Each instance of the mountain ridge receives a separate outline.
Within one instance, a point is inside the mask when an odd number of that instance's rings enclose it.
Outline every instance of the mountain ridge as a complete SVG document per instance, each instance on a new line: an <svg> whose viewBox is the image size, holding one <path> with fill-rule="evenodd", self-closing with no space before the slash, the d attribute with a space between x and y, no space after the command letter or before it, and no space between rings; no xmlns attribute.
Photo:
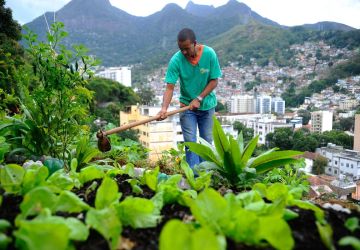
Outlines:
<svg viewBox="0 0 360 250"><path fill-rule="evenodd" d="M238 25L247 25L253 22L274 27L287 28L252 11L250 7L243 3L233 0L217 8L209 6L196 4L190 1L184 9L175 3L168 4L161 10L145 17L134 16L116 7L112 6L109 0L73 0L55 13L55 19L64 23L69 35L64 42L69 47L73 44L81 43L90 49L90 53L101 59L103 65L110 66L153 62L160 65L166 63L170 54L177 50L176 43L176 34L183 27L193 28L197 35L198 41L205 43L216 37L220 36ZM54 18L54 12L47 12L26 25L38 35L40 39L45 39L47 29L46 21L51 24ZM349 29L349 27L338 24L324 23L322 27L326 24L326 29ZM308 29L316 30L321 24L309 26ZM200 12L207 9L207 13Z"/></svg>

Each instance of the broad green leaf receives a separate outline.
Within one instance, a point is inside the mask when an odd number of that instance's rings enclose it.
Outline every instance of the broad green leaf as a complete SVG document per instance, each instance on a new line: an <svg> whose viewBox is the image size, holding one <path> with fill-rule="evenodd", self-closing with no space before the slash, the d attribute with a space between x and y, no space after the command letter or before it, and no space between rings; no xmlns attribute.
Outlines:
<svg viewBox="0 0 360 250"><path fill-rule="evenodd" d="M232 239L237 242L244 242L250 244L255 244L260 240L256 237L259 229L259 219L255 212L249 211L242 209L238 209L232 213L231 220L229 220L229 224L226 230L226 235Z"/></svg>
<svg viewBox="0 0 360 250"><path fill-rule="evenodd" d="M241 173L243 171L241 171L244 166L244 165L241 164L241 152L238 144L236 140L231 136L229 136L230 145L232 160L234 164L237 175Z"/></svg>
<svg viewBox="0 0 360 250"><path fill-rule="evenodd" d="M159 249L162 250L192 250L190 243L191 237L191 233L187 225L176 219L173 219L166 223L161 232L160 237Z"/></svg>
<svg viewBox="0 0 360 250"><path fill-rule="evenodd" d="M88 228L84 223L79 220L75 218L69 217L71 218L64 219L64 221L67 226L71 231L70 232L69 238L73 240L80 241L84 241L88 238L89 234L89 230Z"/></svg>
<svg viewBox="0 0 360 250"><path fill-rule="evenodd" d="M225 151L229 151L230 145L228 140L221 126L219 121L217 120L215 116L213 116L213 132L214 144L217 151L221 159L222 158L224 157L224 153Z"/></svg>
<svg viewBox="0 0 360 250"><path fill-rule="evenodd" d="M273 201L280 199L286 200L288 196L289 191L287 186L285 184L279 183L274 183L276 184L272 184L269 188L268 186L266 197L268 200Z"/></svg>
<svg viewBox="0 0 360 250"><path fill-rule="evenodd" d="M120 219L123 225L127 226L128 225L134 228L143 228L156 227L161 217L153 202L149 200L143 198L131 197L127 197L125 200L115 206L117 211L118 216Z"/></svg>
<svg viewBox="0 0 360 250"><path fill-rule="evenodd" d="M191 234L191 242L192 250L204 249L209 250L225 250L226 248L226 241L224 236L216 236L216 234L208 228L204 227L201 227Z"/></svg>
<svg viewBox="0 0 360 250"><path fill-rule="evenodd" d="M264 164L257 165L256 170L258 174L263 173L272 169L276 167L283 166L287 165L288 164L296 163L298 161L297 159L287 158L288 159L284 159L274 160L270 162L262 163Z"/></svg>
<svg viewBox="0 0 360 250"><path fill-rule="evenodd" d="M25 173L22 185L22 194L25 194L32 189L38 186L45 184L45 181L49 174L49 173L48 169L44 166L39 166L41 167L31 168L27 169Z"/></svg>
<svg viewBox="0 0 360 250"><path fill-rule="evenodd" d="M224 158L224 169L226 173L225 175L232 185L236 185L236 184L238 180L238 175L235 163L234 163L231 152L225 151L223 156Z"/></svg>
<svg viewBox="0 0 360 250"><path fill-rule="evenodd" d="M58 200L53 209L56 212L79 213L90 208L90 206L81 200L78 196L71 192L66 190L65 190L60 193Z"/></svg>
<svg viewBox="0 0 360 250"><path fill-rule="evenodd" d="M151 190L156 191L157 185L158 183L159 167L154 168L156 169L150 170L148 169L144 171L143 176L145 183Z"/></svg>
<svg viewBox="0 0 360 250"><path fill-rule="evenodd" d="M275 151L269 150L269 152L265 152L265 153L260 155L253 160L251 166L247 166L250 167L256 167L265 163L270 162L277 160L282 159L292 158L296 156L304 154L302 153L304 152L297 151L293 151L289 150L285 151Z"/></svg>
<svg viewBox="0 0 360 250"><path fill-rule="evenodd" d="M201 225L210 227L213 230L218 233L222 232L221 226L224 220L228 219L228 213L226 200L216 191L210 188L206 189L200 193L195 201L191 203L190 207L191 211L195 218L199 221Z"/></svg>
<svg viewBox="0 0 360 250"><path fill-rule="evenodd" d="M196 250L200 249L213 250L226 250L226 239L222 236L216 236L210 229L206 228L202 228L191 230L191 225L187 225L176 219L173 219L166 223L161 232L160 237L160 243L159 250Z"/></svg>
<svg viewBox="0 0 360 250"><path fill-rule="evenodd" d="M180 165L180 166L184 173L187 179L187 181L192 188L194 188L195 184L194 172L193 171L190 167L188 163L184 160L186 159L182 159Z"/></svg>
<svg viewBox="0 0 360 250"><path fill-rule="evenodd" d="M206 161L210 161L215 163L217 166L221 167L222 165L222 164L216 157L213 151L208 147L204 145L198 144L194 142L185 142L187 143L183 143L189 148L189 150L195 153L201 157Z"/></svg>
<svg viewBox="0 0 360 250"><path fill-rule="evenodd" d="M288 224L281 218L276 217L272 216L264 216L259 219L259 237L269 242L274 248L282 250L288 250L293 249L295 243L292 236L292 232Z"/></svg>
<svg viewBox="0 0 360 250"><path fill-rule="evenodd" d="M98 231L109 243L110 249L114 250L117 249L118 244L121 238L122 227L121 223L119 219L116 215L115 208L109 207L101 210L90 209L87 213L86 218L86 224Z"/></svg>
<svg viewBox="0 0 360 250"><path fill-rule="evenodd" d="M259 136L258 135L252 139L251 140L247 145L244 150L243 154L242 155L242 164L246 165L246 164L252 155L257 145L258 140Z"/></svg>
<svg viewBox="0 0 360 250"><path fill-rule="evenodd" d="M20 166L15 164L9 164L4 166L0 166L0 183L2 188L8 193L16 193L20 192L21 188L21 185L25 174L25 170Z"/></svg>
<svg viewBox="0 0 360 250"><path fill-rule="evenodd" d="M243 134L241 130L239 134L238 133L237 141L240 152L240 155L242 155L244 150L244 143Z"/></svg>
<svg viewBox="0 0 360 250"><path fill-rule="evenodd" d="M114 203L118 202L121 196L121 195L118 191L118 186L116 182L112 179L109 177L105 177L97 191L95 201L95 208L98 209L102 209L107 207Z"/></svg>
<svg viewBox="0 0 360 250"><path fill-rule="evenodd" d="M205 173L200 173L200 176L195 179L195 183L194 187L192 187L194 190L199 191L201 190L209 187L211 183L212 172L203 172Z"/></svg>
<svg viewBox="0 0 360 250"><path fill-rule="evenodd" d="M92 165L81 169L80 172L79 178L81 183L83 184L89 181L96 179L103 178L105 175L104 171L98 167L94 165Z"/></svg>
<svg viewBox="0 0 360 250"><path fill-rule="evenodd" d="M70 230L65 224L61 223L48 222L44 222L40 220L36 220L28 221L24 220L20 222L19 229L13 233L16 238L16 246L18 249L39 250L66 250L69 243Z"/></svg>
<svg viewBox="0 0 360 250"><path fill-rule="evenodd" d="M61 170L59 170L52 174L46 181L51 185L53 185L61 189L62 190L71 190L74 188L75 184L74 180L68 174Z"/></svg>
<svg viewBox="0 0 360 250"><path fill-rule="evenodd" d="M167 204L171 204L177 202L178 199L181 195L183 191L179 187L179 183L182 179L182 175L176 174L177 175L173 175L168 179L158 184L157 188L157 192L162 192L163 196L163 201L164 205Z"/></svg>
<svg viewBox="0 0 360 250"><path fill-rule="evenodd" d="M49 171L49 175L51 175L58 170L63 169L64 165L64 163L63 161L56 158L49 158L44 161L44 166L46 166L47 167Z"/></svg>
<svg viewBox="0 0 360 250"><path fill-rule="evenodd" d="M21 215L25 218L30 215L36 215L40 213L43 209L47 208L51 210L52 212L54 207L57 202L58 198L51 190L49 187L41 186L33 189L26 194L21 204L20 205L20 209L22 213Z"/></svg>

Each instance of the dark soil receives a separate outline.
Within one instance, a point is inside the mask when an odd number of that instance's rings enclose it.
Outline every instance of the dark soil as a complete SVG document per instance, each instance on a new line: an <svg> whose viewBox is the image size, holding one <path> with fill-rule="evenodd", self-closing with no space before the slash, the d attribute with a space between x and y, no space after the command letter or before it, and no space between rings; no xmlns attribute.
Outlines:
<svg viewBox="0 0 360 250"><path fill-rule="evenodd" d="M154 250L158 249L159 241L161 230L168 220L176 218L184 221L188 221L192 219L189 208L176 204L164 206L161 212L162 220L160 224L155 228L141 229L134 229L130 227L124 227L122 233L122 241L134 247L127 249L140 250ZM327 249L322 242L315 223L316 220L313 211L300 209L296 207L289 208L300 215L298 218L288 221L289 226L291 227L295 243L295 249L300 250L314 249L318 250ZM353 249L350 247L339 247L338 242L342 237L351 235L360 238L360 230L355 231L353 234L345 228L344 224L347 219L351 217L355 217L360 218L360 212L354 211L350 214L336 211L332 209L325 209L326 219L333 229L333 238L336 249ZM20 212L19 206L22 200L22 197L10 195L3 195L3 202L0 211L0 218L4 218L11 222L14 227L14 219ZM90 230L90 235L86 242L75 242L76 249L85 250L100 250L109 249L108 244L104 238L99 233L94 230ZM151 198L155 193L147 187L141 186L143 193L142 195L137 195L132 192L131 186L126 180L131 177L122 175L123 176L115 176L119 186L119 191L123 194L121 200L125 199L128 195ZM101 180L95 180L98 184L94 190L88 190L94 181L87 183L80 189L74 189L73 192L75 193L91 206L94 206L96 191L101 184ZM273 249L269 246L263 248L255 247L237 243L227 238L227 249L231 250L254 249ZM72 216L76 217L78 214L71 214L61 213L60 215L66 217ZM13 243L8 249L15 249Z"/></svg>

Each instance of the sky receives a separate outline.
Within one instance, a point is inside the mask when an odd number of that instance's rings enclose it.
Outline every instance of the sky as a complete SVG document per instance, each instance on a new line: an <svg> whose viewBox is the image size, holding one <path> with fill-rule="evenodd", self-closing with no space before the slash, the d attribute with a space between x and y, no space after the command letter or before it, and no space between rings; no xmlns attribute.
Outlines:
<svg viewBox="0 0 360 250"><path fill-rule="evenodd" d="M310 23L315 23L321 21L330 21L342 23L351 26L360 30L360 0L237 0L243 2L260 15L270 19L282 25L291 26L300 25ZM6 0L6 6L11 8L13 12L13 18L21 24L24 24L31 21L42 14L47 11L57 11L71 0ZM167 3L175 3L184 9L189 0L110 0L112 5L121 9L132 15L139 16L147 16L161 10ZM226 4L229 0L191 0L197 4L212 5L216 7Z"/></svg>

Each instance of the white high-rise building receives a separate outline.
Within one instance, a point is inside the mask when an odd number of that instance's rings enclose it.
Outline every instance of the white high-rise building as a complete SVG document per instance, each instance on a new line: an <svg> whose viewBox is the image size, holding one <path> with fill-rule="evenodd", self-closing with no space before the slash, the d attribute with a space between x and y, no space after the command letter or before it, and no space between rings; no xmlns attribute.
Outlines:
<svg viewBox="0 0 360 250"><path fill-rule="evenodd" d="M129 67L108 67L110 68L105 68L95 73L96 76L102 77L104 78L113 80L118 82L127 87L131 87L131 68Z"/></svg>
<svg viewBox="0 0 360 250"><path fill-rule="evenodd" d="M263 95L261 96L257 96L256 101L256 113L265 114L271 113L271 99L273 99L269 96Z"/></svg>
<svg viewBox="0 0 360 250"><path fill-rule="evenodd" d="M277 114L285 114L285 101L280 97L276 97L272 99L272 106L271 108L272 112L273 112Z"/></svg>
<svg viewBox="0 0 360 250"><path fill-rule="evenodd" d="M331 131L332 129L333 117L333 113L329 111L317 111L311 113L311 132L315 132L322 133L326 131Z"/></svg>
<svg viewBox="0 0 360 250"><path fill-rule="evenodd" d="M253 96L249 95L240 95L236 96L232 96L229 102L228 103L228 109L230 112L231 113L254 113L255 111L255 100Z"/></svg>

